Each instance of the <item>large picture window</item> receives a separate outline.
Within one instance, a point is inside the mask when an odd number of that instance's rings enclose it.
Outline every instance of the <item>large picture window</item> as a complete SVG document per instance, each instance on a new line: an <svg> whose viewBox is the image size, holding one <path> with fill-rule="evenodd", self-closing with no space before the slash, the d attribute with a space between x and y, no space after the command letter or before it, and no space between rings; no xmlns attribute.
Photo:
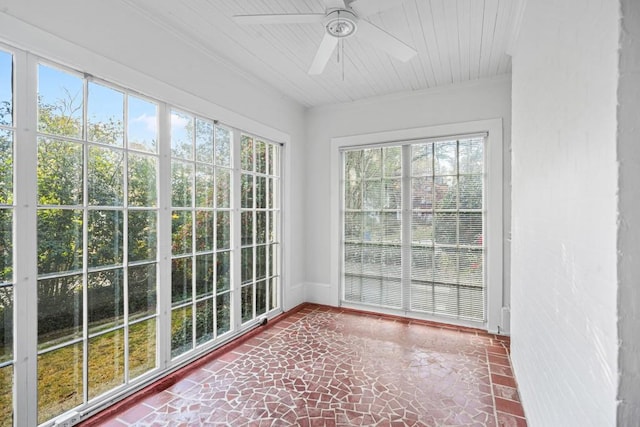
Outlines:
<svg viewBox="0 0 640 427"><path fill-rule="evenodd" d="M241 319L243 323L253 320L278 306L279 272L279 227L280 205L278 196L280 185L280 149L279 145L246 135L241 136L241 183L240 196L241 218Z"/></svg>
<svg viewBox="0 0 640 427"><path fill-rule="evenodd" d="M231 209L232 183L232 132L209 121L173 110L171 114L172 223L172 328L171 345L173 357L178 356L231 330L231 265L233 253L231 247L232 213Z"/></svg>
<svg viewBox="0 0 640 427"><path fill-rule="evenodd" d="M400 310L433 314L480 322L485 321L484 229L484 137L462 137L455 139L422 142L417 141L382 147L350 149L343 152L343 250L342 276L344 301Z"/></svg>
<svg viewBox="0 0 640 427"><path fill-rule="evenodd" d="M82 72L60 66L23 51L0 47L0 426L71 424L255 326L261 317L277 315L281 310L280 281L281 145L201 115L181 109Z"/></svg>
<svg viewBox="0 0 640 427"><path fill-rule="evenodd" d="M156 367L157 220L158 108L156 104L77 75L41 63L38 68L38 211L37 215L38 247L38 421L43 422L102 394ZM144 126L136 125L144 119Z"/></svg>

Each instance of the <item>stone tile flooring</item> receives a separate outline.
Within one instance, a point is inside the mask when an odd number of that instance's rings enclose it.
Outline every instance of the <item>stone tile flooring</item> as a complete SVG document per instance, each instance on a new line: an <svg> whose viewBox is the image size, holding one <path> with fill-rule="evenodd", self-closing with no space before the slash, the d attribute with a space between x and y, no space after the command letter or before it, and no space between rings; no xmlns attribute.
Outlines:
<svg viewBox="0 0 640 427"><path fill-rule="evenodd" d="M119 426L399 426L527 426L509 361L509 339L475 330L312 305L307 305L299 311L268 327L244 343L191 371L168 388L138 400L118 414L107 417L98 415L86 425Z"/></svg>

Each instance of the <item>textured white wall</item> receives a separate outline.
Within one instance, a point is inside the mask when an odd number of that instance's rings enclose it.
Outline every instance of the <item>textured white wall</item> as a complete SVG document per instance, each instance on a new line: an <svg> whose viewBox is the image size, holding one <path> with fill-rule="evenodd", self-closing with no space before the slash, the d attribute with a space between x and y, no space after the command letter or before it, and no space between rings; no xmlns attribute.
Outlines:
<svg viewBox="0 0 640 427"><path fill-rule="evenodd" d="M618 1L590 0L532 0L527 3L518 43L513 60L512 83L512 130L512 355L527 418L530 426L595 427L613 426L616 422L617 357L616 305L617 283L616 264L617 174L616 151L616 109L618 26Z"/></svg>
<svg viewBox="0 0 640 427"><path fill-rule="evenodd" d="M620 381L618 395L620 403L618 414L618 426L636 426L640 421L640 278L640 225L637 220L640 207L640 146L637 141L640 128L640 3L636 0L622 0L622 7L620 65L620 72L618 92L618 142L619 178L618 274L619 283L618 300L619 335L620 345L619 363Z"/></svg>
<svg viewBox="0 0 640 427"><path fill-rule="evenodd" d="M284 231L288 249L284 261L286 288L284 306L290 308L304 301L304 288L301 284L304 276L303 203L304 181L298 178L304 175L304 108L259 80L236 70L218 59L204 55L201 49L177 37L168 29L134 14L118 14L119 8L113 8L108 1L63 0L54 2L30 0L3 0L0 5L0 41L34 53L169 103L277 141L289 140L285 155L288 161L284 166L288 184L286 188L287 220Z"/></svg>
<svg viewBox="0 0 640 427"><path fill-rule="evenodd" d="M338 285L330 273L332 254L330 229L331 207L329 202L332 189L330 175L331 138L396 130L464 122L484 119L503 118L505 195L504 200L504 231L509 232L509 154L511 109L510 98L511 94L509 77L498 78L413 93L398 94L351 103L320 107L307 111L307 186L305 215L307 223L306 234L306 297L308 301L337 306L340 299ZM509 276L505 273L504 302L509 303ZM503 263L508 274L509 269L508 258ZM504 253L509 254L508 244L505 240Z"/></svg>

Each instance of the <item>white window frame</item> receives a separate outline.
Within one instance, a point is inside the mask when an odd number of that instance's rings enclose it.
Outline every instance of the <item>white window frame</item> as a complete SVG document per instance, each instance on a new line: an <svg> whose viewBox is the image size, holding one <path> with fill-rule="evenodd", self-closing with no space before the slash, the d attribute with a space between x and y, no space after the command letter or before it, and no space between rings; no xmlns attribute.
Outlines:
<svg viewBox="0 0 640 427"><path fill-rule="evenodd" d="M293 299L286 291L291 291L290 270L291 223L286 220L290 204L290 187L288 173L292 160L288 147L292 139L288 134L253 120L148 77L135 74L121 64L96 56L81 48L61 41L41 44L31 40L9 45L0 40L0 48L14 55L14 143L14 177L14 194L14 385L13 389L14 425L37 426L37 368L37 288L34 284L37 279L37 257L19 256L15 254L37 253L37 166L37 154L37 67L40 62L68 72L82 74L82 69L100 69L106 77L97 79L109 86L157 103L160 128L158 138L159 159L158 166L160 171L170 170L170 110L174 108L202 117L218 117L222 125L233 130L234 134L248 133L270 142L280 144L279 217L279 284L277 298L278 306L252 322L248 322L218 342L199 347L184 357L170 359L170 325L171 289L168 285L171 269L171 251L170 192L171 174L160 173L158 177L158 249L157 330L166 332L157 334L156 368L130 382L131 386L110 391L92 400L91 404L82 405L45 422L41 426L52 426L58 421L68 422L86 419L97 412L191 362L203 355L233 339L260 323L262 317L271 318L292 307L288 302ZM40 55L38 45L51 48L47 55Z"/></svg>
<svg viewBox="0 0 640 427"><path fill-rule="evenodd" d="M486 321L482 323L460 320L426 314L388 309L375 309L380 312L450 323L463 326L481 327L492 333L497 333L502 329L501 318L503 303L503 165L503 127L501 118L491 119L398 130L331 138L331 194L330 198L331 216L331 282L338 295L338 300L345 306L352 306L342 302L341 267L342 252L341 243L341 169L341 149L360 146L400 143L413 140L455 137L461 135L487 133L485 151L485 169L486 179L484 207L486 212L485 227L486 240L485 245Z"/></svg>

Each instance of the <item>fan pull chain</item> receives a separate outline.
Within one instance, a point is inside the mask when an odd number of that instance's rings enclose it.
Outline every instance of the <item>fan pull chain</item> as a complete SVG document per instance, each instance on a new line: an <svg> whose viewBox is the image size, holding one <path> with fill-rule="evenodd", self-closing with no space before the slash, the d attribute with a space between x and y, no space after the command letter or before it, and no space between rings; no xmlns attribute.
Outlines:
<svg viewBox="0 0 640 427"><path fill-rule="evenodd" d="M338 46L337 50L336 48L337 60L338 65L340 62L340 57L341 55L340 50L340 46ZM337 12L338 16L337 23L337 28L340 28L341 24L340 17L340 11ZM341 45L342 41L342 39L338 39L339 41L339 45Z"/></svg>
<svg viewBox="0 0 640 427"><path fill-rule="evenodd" d="M344 50L344 42L341 38L340 43L340 47L342 59L342 80L344 83L345 77L345 69Z"/></svg>

